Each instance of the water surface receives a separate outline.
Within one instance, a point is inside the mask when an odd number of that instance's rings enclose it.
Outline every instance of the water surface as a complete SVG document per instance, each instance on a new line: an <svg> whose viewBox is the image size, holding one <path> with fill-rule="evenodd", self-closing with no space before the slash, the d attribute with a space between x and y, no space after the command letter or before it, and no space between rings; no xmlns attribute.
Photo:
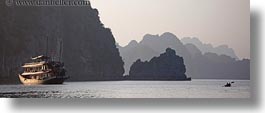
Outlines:
<svg viewBox="0 0 265 113"><path fill-rule="evenodd" d="M118 81L96 82L67 82L62 85L37 85L33 86L15 85L0 85L0 97L17 98L250 98L250 80L193 80L191 81ZM228 88L222 87L225 83L230 81L235 81L232 87Z"/></svg>

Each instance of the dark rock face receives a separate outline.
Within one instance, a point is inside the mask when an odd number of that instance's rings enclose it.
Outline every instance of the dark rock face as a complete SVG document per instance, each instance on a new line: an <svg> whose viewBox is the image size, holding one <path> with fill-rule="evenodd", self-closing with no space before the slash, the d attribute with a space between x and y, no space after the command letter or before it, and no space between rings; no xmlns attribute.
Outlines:
<svg viewBox="0 0 265 113"><path fill-rule="evenodd" d="M176 52L172 49L168 48L165 53L161 54L159 57L155 57L153 58L148 62L142 62L140 59L138 60L134 63L133 64L130 69L129 76L128 78L132 80L183 80L187 79L186 74L185 76L186 68L184 64L183 58L176 55Z"/></svg>
<svg viewBox="0 0 265 113"><path fill-rule="evenodd" d="M46 52L46 40L48 36L49 41L48 55L53 57L54 59L58 59L58 42L63 40L63 61L67 70L67 74L71 76L71 81L88 80L110 80L121 79L124 73L123 64L124 64L115 45L115 40L110 29L104 27L99 18L98 11L90 6L78 7L8 7L5 5L5 1L1 1L0 6L0 48L0 76L4 78L17 78L17 74L21 71L20 66L30 58L30 57L47 53Z"/></svg>

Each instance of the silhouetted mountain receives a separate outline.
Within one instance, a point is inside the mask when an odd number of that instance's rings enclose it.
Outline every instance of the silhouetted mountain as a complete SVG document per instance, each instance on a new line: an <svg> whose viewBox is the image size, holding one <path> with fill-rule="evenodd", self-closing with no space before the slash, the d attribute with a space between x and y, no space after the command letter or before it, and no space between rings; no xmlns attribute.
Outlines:
<svg viewBox="0 0 265 113"><path fill-rule="evenodd" d="M215 53L219 55L225 55L229 56L233 58L239 59L232 48L230 48L226 45L221 45L216 47L212 47L214 46L210 44L205 44L201 42L198 38L194 38L186 37L182 39L181 38L181 42L184 44L188 44L189 43L193 44L199 48L200 52L201 50L203 54L205 53L212 52L210 53Z"/></svg>
<svg viewBox="0 0 265 113"><path fill-rule="evenodd" d="M120 53L122 57L123 55L122 59L124 60L124 67L126 76L128 73L129 75L129 70L131 66L133 63L134 62L138 59L147 60L149 60L155 56L159 55L159 53L148 47L144 45L140 44L135 41L131 41L127 46L123 47L119 47Z"/></svg>
<svg viewBox="0 0 265 113"><path fill-rule="evenodd" d="M202 53L195 45L191 44L186 44L185 46L188 51L190 54L192 58L196 58L198 56L202 55Z"/></svg>
<svg viewBox="0 0 265 113"><path fill-rule="evenodd" d="M149 34L145 35L143 39L140 43L141 44L146 46L158 52L159 54L164 52L167 48L171 48L175 50L177 54L183 57L188 58L190 55L187 50L183 45L181 41L173 34L168 32L165 33L160 36L158 35L151 35Z"/></svg>
<svg viewBox="0 0 265 113"><path fill-rule="evenodd" d="M129 72L130 67L134 61L135 62L138 59L140 59L144 61L149 60L155 56L159 56L162 53L168 48L172 48L172 49L176 50L176 51L178 55L187 59L186 61L189 62L190 54L183 44L181 42L174 34L166 32L160 36L158 35L154 35L148 34L143 37L143 40L138 43L135 41L130 42L127 46L119 48L121 55L125 63L125 74L128 74Z"/></svg>
<svg viewBox="0 0 265 113"><path fill-rule="evenodd" d="M187 78L185 74L186 70L184 63L183 58L176 55L176 52L172 49L168 48L165 53L161 54L159 57L155 57L153 58L149 61L143 62L139 59L135 62L133 64L130 69L128 79L133 80L187 80Z"/></svg>
<svg viewBox="0 0 265 113"><path fill-rule="evenodd" d="M196 78L201 79L199 78L208 79L250 79L250 61L249 59L237 60L236 59L226 55L219 55L215 53L208 53L202 54L202 53L195 45L191 44L185 44L186 47L192 55L192 56L190 64L186 64L189 65L191 65L193 67L189 70L192 71L192 78Z"/></svg>
<svg viewBox="0 0 265 113"><path fill-rule="evenodd" d="M110 80L121 79L124 73L123 64L124 64L115 45L115 41L110 29L104 27L99 18L98 11L90 6L76 7L8 7L5 5L5 1L0 1L0 38L1 42L0 49L0 74L2 78L17 78L17 75L21 70L20 66L33 56L44 54L46 53L46 39L49 38L49 46L48 51L49 55L58 58L56 52L57 54L58 41L62 40L64 44L63 49L63 60L67 70L67 74L71 76L70 81L89 80Z"/></svg>
<svg viewBox="0 0 265 113"><path fill-rule="evenodd" d="M149 34L144 36L143 40L138 43L136 41L132 42L127 46L123 47L119 47L120 52L125 64L126 75L129 71L130 65L138 59L140 59L143 61L149 60L154 57L156 57L161 53L167 48L171 48L176 51L177 55L181 56L184 59L187 71L186 74L191 77L197 79L250 79L250 63L248 59L239 60L226 55L208 52L204 53L195 45L191 43L188 43L184 45L182 43L174 34L169 33L165 33L161 36L157 35L151 35ZM144 47L146 49L141 49ZM225 49L229 47L224 47ZM137 55L134 54L137 53Z"/></svg>

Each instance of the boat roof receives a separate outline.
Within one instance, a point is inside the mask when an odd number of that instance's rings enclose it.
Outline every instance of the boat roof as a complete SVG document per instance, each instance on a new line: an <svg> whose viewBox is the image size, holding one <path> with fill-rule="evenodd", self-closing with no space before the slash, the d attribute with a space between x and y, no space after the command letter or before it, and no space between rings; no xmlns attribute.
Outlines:
<svg viewBox="0 0 265 113"><path fill-rule="evenodd" d="M33 75L37 75L49 73L49 71L45 72L43 71L39 71L41 72L25 72L21 74L22 76Z"/></svg>
<svg viewBox="0 0 265 113"><path fill-rule="evenodd" d="M44 61L43 61L41 62L37 62L31 63L27 63L21 67L27 68L34 67L44 66L43 65L48 63Z"/></svg>
<svg viewBox="0 0 265 113"><path fill-rule="evenodd" d="M50 59L50 57L42 55L39 56L30 58L33 60L44 59Z"/></svg>

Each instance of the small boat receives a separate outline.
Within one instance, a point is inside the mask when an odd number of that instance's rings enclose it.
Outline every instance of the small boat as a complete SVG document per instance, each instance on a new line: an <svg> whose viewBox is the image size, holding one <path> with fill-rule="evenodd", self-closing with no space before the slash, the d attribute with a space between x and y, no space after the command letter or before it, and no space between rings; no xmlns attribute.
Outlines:
<svg viewBox="0 0 265 113"><path fill-rule="evenodd" d="M222 87L231 87L231 85L232 84L228 83L227 84Z"/></svg>
<svg viewBox="0 0 265 113"><path fill-rule="evenodd" d="M64 63L57 61L52 61L49 57L41 55L30 59L34 62L29 63L25 63L22 67L23 67L24 71L23 73L19 74L19 78L21 82L22 83L28 85L47 84L62 84L65 80L69 78L70 77L65 75L66 71L64 68Z"/></svg>
<svg viewBox="0 0 265 113"><path fill-rule="evenodd" d="M230 82L232 83L228 82L227 84L222 87L232 87L232 84L236 83L234 82Z"/></svg>

